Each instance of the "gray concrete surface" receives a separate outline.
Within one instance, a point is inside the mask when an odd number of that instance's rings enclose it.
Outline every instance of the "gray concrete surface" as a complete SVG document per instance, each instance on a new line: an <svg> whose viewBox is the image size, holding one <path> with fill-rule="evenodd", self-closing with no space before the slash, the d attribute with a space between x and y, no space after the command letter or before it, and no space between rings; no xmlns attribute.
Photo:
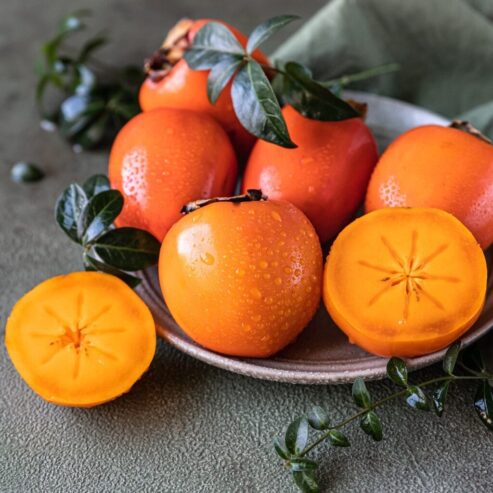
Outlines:
<svg viewBox="0 0 493 493"><path fill-rule="evenodd" d="M262 493L295 491L286 472L271 450L271 440L288 421L314 404L326 406L336 419L351 409L350 387L293 386L257 381L206 366L161 343L151 369L129 394L114 402L91 410L68 409L45 404L26 387L11 365L2 343L0 347L0 493L46 492L187 492ZM323 1L201 1L116 0L73 2L61 0L2 0L0 7L0 109L0 328L2 340L6 318L14 302L27 290L47 277L81 268L79 252L55 226L52 210L57 195L68 183L106 169L106 155L97 153L76 155L56 136L40 131L33 99L33 62L40 44L61 14L82 6L92 7L97 14L96 24L109 27L115 42L104 53L116 62L137 62L160 42L163 32L180 16L221 16L247 29L265 17L278 13L293 12L308 16L322 5ZM373 443L356 428L349 430L351 449L319 449L321 491L340 492L491 492L493 436L480 425L470 404L473 390L463 386L452 389L449 407L441 420L429 414L416 412L394 403L382 412L386 438L379 444ZM36 185L15 185L9 181L9 166L19 159L38 161L47 171L47 179ZM390 389L386 382L368 384L377 397ZM415 379L438 374L436 367L414 374Z"/></svg>

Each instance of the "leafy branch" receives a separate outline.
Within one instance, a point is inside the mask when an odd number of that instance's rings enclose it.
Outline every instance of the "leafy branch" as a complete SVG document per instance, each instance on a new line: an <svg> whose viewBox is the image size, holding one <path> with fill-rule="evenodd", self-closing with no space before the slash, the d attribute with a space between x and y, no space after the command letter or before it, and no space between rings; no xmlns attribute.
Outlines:
<svg viewBox="0 0 493 493"><path fill-rule="evenodd" d="M480 419L489 429L493 431L493 393L489 383L493 375L487 372L481 353L474 348L465 352L459 361L460 342L456 342L447 351L443 361L444 375L416 384L409 383L407 366L402 359L394 357L389 360L387 366L387 377L402 389L374 402L364 381L358 377L352 385L352 397L359 410L338 423L332 424L328 414L322 407L314 406L307 415L296 419L288 426L283 438L278 437L274 441L274 447L277 454L283 459L290 470L295 484L305 493L314 493L320 490L314 473L318 466L317 462L307 456L311 451L326 441L337 447L349 447L350 443L346 435L339 430L358 420L362 430L377 442L383 439L382 425L376 410L393 400L404 398L408 406L417 410L430 411L432 408L438 417L442 416L450 385L461 381L477 381L478 386L474 401L474 407ZM310 428L321 434L313 442L308 443ZM434 387L431 396L426 394L423 388ZM461 368L465 374L457 374L455 370L456 366Z"/></svg>
<svg viewBox="0 0 493 493"><path fill-rule="evenodd" d="M149 233L140 229L128 227L116 228L113 224L123 208L124 200L122 195L119 191L110 189L110 185L107 177L103 175L94 175L81 186L76 183L71 184L58 198L55 209L55 217L58 224L70 239L83 247L83 262L86 270L95 270L115 275L132 287L137 286L140 282L139 278L128 273L141 270L157 263L160 247L160 243Z"/></svg>

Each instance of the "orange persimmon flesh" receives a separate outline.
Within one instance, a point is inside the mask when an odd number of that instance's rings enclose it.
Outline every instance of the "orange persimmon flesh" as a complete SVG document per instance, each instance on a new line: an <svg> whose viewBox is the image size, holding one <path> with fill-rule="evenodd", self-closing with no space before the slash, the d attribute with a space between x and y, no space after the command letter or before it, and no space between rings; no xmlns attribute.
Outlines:
<svg viewBox="0 0 493 493"><path fill-rule="evenodd" d="M369 352L382 356L412 357L426 354L445 348L467 331L479 317L485 300L487 273L485 258L479 245L467 228L452 215L441 210L429 208L387 208L370 213L353 222L340 233L330 251L324 273L324 302L335 323L346 333L350 340Z"/></svg>
<svg viewBox="0 0 493 493"><path fill-rule="evenodd" d="M15 305L7 323L5 340L7 349L14 366L31 389L48 401L65 406L89 407L109 401L128 391L148 368L155 352L156 338L153 318L148 308L133 290L116 277L96 272L78 272L48 279L23 296Z"/></svg>

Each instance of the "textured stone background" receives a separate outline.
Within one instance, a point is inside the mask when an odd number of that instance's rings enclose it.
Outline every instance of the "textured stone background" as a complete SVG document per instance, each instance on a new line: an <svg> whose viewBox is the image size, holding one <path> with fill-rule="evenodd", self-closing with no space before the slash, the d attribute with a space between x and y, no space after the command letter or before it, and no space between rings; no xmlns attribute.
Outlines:
<svg viewBox="0 0 493 493"><path fill-rule="evenodd" d="M286 385L252 380L204 365L160 343L152 368L130 393L114 402L91 410L67 409L46 404L24 385L11 365L2 343L0 347L0 492L246 492L295 492L285 471L271 450L271 439L288 421L314 404L325 405L337 419L351 406L350 386L323 387ZM40 131L33 99L33 64L40 42L51 32L59 16L81 6L90 7L97 13L95 24L109 27L114 41L104 54L116 62L138 62L160 42L164 32L181 16L219 16L247 29L271 14L291 12L307 17L323 4L323 0L237 1L92 0L78 3L61 0L2 0L0 7L0 107L2 111L0 138L0 329L3 335L6 318L15 300L27 290L49 276L80 269L79 252L54 225L52 209L56 196L69 182L106 169L105 154L84 154L75 156L57 136ZM385 430L384 442L375 445L355 428L348 431L353 447L346 449L320 449L322 491L347 492L427 491L442 492L491 491L491 458L493 438L478 421L471 407L472 389L454 387L449 406L442 420L392 403L382 414ZM43 164L49 176L38 185L14 185L9 180L9 165L22 158ZM369 383L370 390L378 396L390 390L388 383ZM435 368L416 373L416 378L430 377L439 371Z"/></svg>

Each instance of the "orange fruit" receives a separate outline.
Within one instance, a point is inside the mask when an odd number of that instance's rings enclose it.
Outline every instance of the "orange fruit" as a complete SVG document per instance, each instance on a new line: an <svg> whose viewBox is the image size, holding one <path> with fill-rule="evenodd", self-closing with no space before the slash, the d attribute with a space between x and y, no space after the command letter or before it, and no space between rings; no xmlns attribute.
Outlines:
<svg viewBox="0 0 493 493"><path fill-rule="evenodd" d="M467 331L479 317L485 300L487 271L484 255L476 240L463 224L450 214L438 209L426 208L387 208L370 213L356 220L343 230L332 245L325 268L323 297L328 312L339 327L348 335L349 339L369 352L382 356L415 357L445 348Z"/></svg>
<svg viewBox="0 0 493 493"><path fill-rule="evenodd" d="M169 107L189 109L207 113L217 119L229 135L241 161L245 161L255 141L255 137L248 133L239 122L234 111L231 98L231 81L226 87L214 105L209 102L207 95L207 79L210 71L199 71L191 70L182 58L183 52L192 41L197 32L208 22L220 22L230 29L241 44L245 47L247 39L242 33L229 24L212 19L202 19L194 21L187 19L181 21L171 31L162 47L150 60L148 64L149 75L142 84L139 95L140 106L144 112L159 107ZM253 57L262 64L269 64L268 60L260 50L256 50Z"/></svg>
<svg viewBox="0 0 493 493"><path fill-rule="evenodd" d="M123 210L117 220L117 225L137 227L148 231L161 241L173 223L179 219L181 207L186 203L194 199L231 194L236 182L236 158L230 142L222 127L210 116L190 111L162 108L137 115L122 128L112 146L109 162L109 176L112 186L121 192L125 199Z"/></svg>
<svg viewBox="0 0 493 493"><path fill-rule="evenodd" d="M324 122L305 118L288 105L282 111L293 141L299 146L295 149L286 149L258 139L248 161L243 182L243 189L259 188L271 199L289 201L303 211L313 224L322 242L332 239L347 224L363 200L371 173L378 158L375 143L370 131L361 119L357 118L336 122Z"/></svg>
<svg viewBox="0 0 493 493"><path fill-rule="evenodd" d="M408 206L413 207L433 207L442 209L453 214L469 228L484 249L491 245L493 241L493 146L461 130L433 125L426 125L408 131L395 140L382 155L375 169L369 185L366 200L366 210L371 211L384 207Z"/></svg>
<svg viewBox="0 0 493 493"><path fill-rule="evenodd" d="M109 401L127 392L148 368L155 353L156 339L153 317L144 303L133 290L116 277L96 272L77 272L46 280L22 297L15 305L7 322L5 340L8 353L16 369L31 389L47 401L66 406L89 407Z"/></svg>
<svg viewBox="0 0 493 493"><path fill-rule="evenodd" d="M194 341L211 350L230 355L252 357L267 357L277 352L295 339L312 318L319 304L321 294L322 260L321 248L314 230L307 218L294 206L286 202L263 201L238 203L222 202L208 205L185 216L171 228L162 245L159 262L159 279L167 306L178 324Z"/></svg>

